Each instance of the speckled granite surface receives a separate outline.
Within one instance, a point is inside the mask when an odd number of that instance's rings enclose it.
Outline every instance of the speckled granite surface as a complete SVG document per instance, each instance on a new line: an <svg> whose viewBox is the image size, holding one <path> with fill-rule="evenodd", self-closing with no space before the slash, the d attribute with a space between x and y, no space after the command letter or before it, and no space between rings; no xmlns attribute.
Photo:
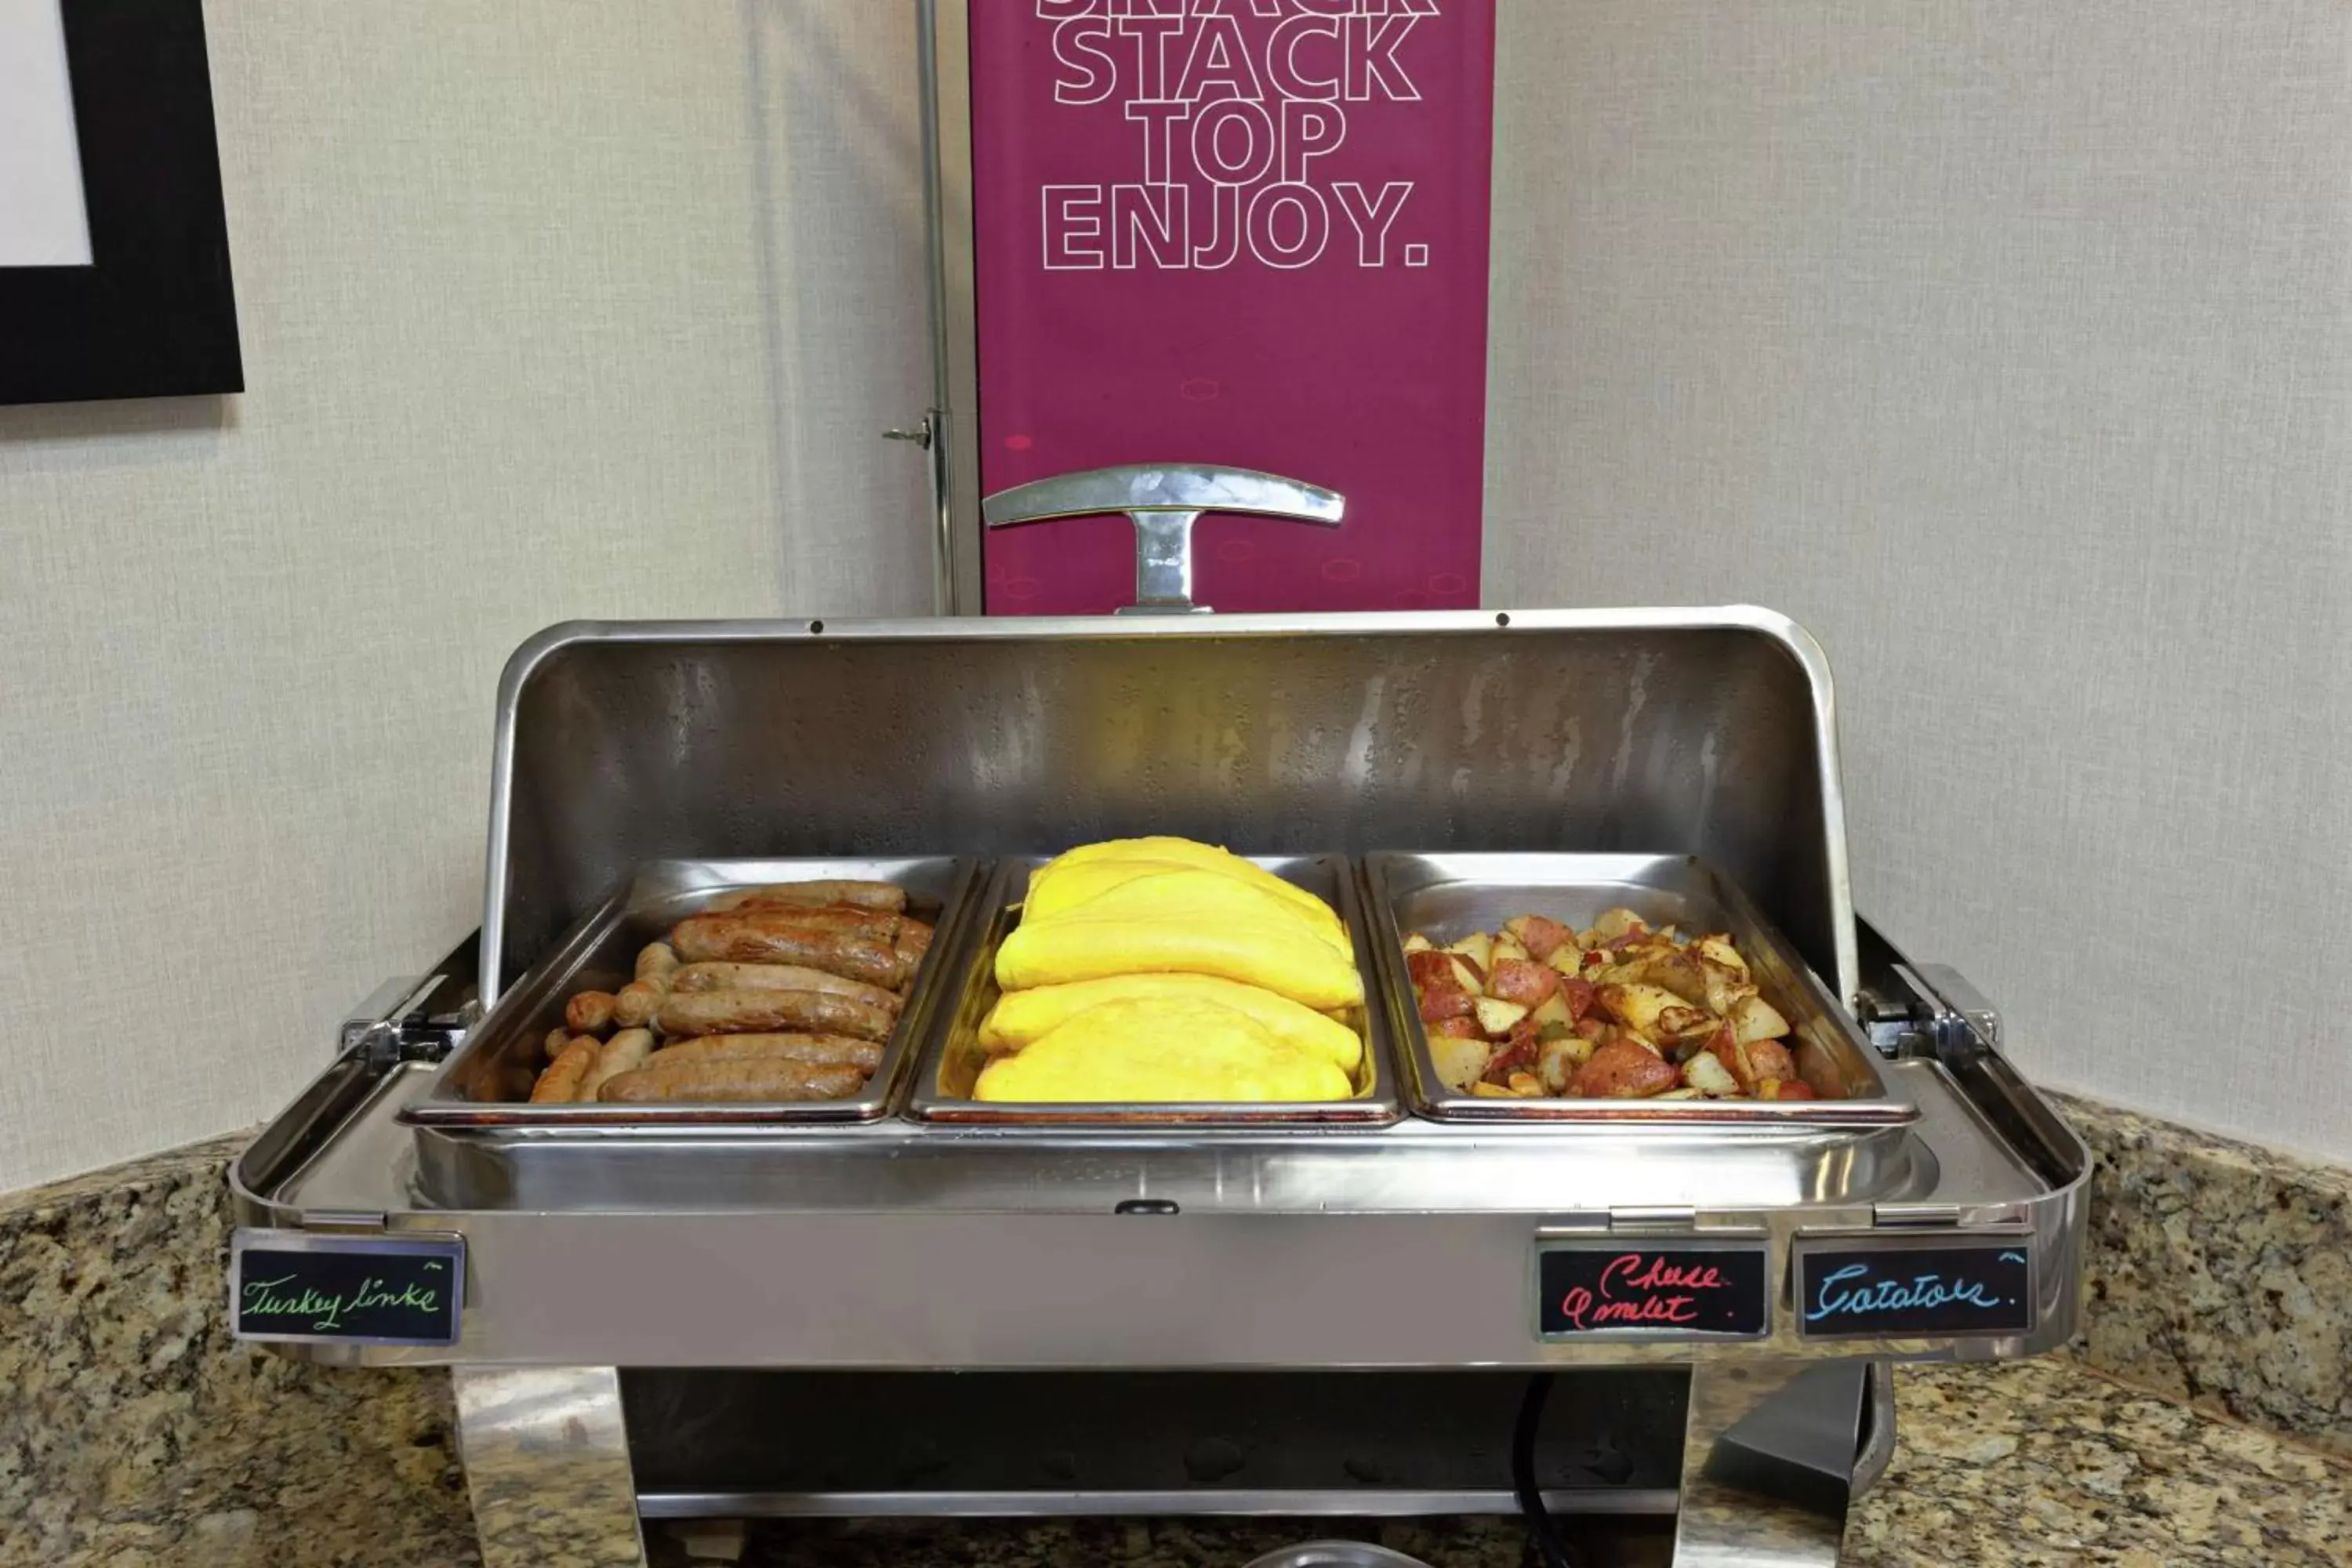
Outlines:
<svg viewBox="0 0 2352 1568"><path fill-rule="evenodd" d="M1894 1465L1850 1520L1844 1560L1850 1568L1927 1568L1930 1564L1984 1564L1990 1568L2054 1568L2058 1565L2117 1564L2138 1568L2352 1563L2352 1469L2296 1442L2197 1412L2106 1379L2063 1358L1992 1367L1907 1368L1898 1371L1898 1445Z"/></svg>
<svg viewBox="0 0 2352 1568"><path fill-rule="evenodd" d="M2352 1458L2352 1173L2089 1101L2055 1097L2096 1154L2083 1357L2090 1365L2198 1407L2296 1436L2343 1458Z"/></svg>
<svg viewBox="0 0 2352 1568"><path fill-rule="evenodd" d="M455 1452L446 1376L314 1369L239 1349L226 1337L225 1265L228 1220L222 1169L242 1135L34 1192L0 1196L0 1564L114 1565L349 1565L456 1563L472 1555L472 1531Z"/></svg>
<svg viewBox="0 0 2352 1568"><path fill-rule="evenodd" d="M2046 1565L2352 1564L2352 1488L2344 1358L2352 1294L2344 1285L2347 1176L2073 1101L2067 1107L2105 1161L2095 1215L2094 1303L2084 1356L1995 1367L1905 1369L1899 1380L1901 1444L1885 1481L1854 1510L1845 1560L1870 1568L1934 1564ZM0 1201L0 1564L234 1565L237 1568L470 1568L478 1562L454 1448L446 1380L434 1374L313 1370L228 1343L221 1269L228 1227L220 1165L242 1140L228 1139ZM800 1568L1013 1568L1079 1563L1166 1568L1229 1564L1314 1533L1378 1538L1444 1568L1516 1568L1532 1561L1513 1521L1359 1525L1275 1521L771 1526L754 1533L749 1563ZM676 1544L656 1531L656 1560L677 1560ZM2274 1428L2263 1431L2209 1412L2231 1412Z"/></svg>

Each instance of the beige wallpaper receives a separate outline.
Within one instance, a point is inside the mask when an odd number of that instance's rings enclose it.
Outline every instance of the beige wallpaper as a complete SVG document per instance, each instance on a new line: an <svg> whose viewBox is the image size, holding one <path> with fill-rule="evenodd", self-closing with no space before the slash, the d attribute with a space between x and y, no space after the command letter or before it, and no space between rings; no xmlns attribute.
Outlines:
<svg viewBox="0 0 2352 1568"><path fill-rule="evenodd" d="M1825 641L1839 672L1858 899L1914 954L1957 963L2005 1008L2021 1062L2039 1079L2250 1136L2352 1160L2352 1077L2344 1065L2352 967L2333 955L2352 922L2352 546L2345 505L2352 426L2352 14L2338 0L2107 5L1792 0L1515 0L1504 7L1503 97L1486 584L1490 604L1759 601L1796 614Z"/></svg>
<svg viewBox="0 0 2352 1568"><path fill-rule="evenodd" d="M919 407L927 389L908 7L825 0L215 0L206 8L250 394L210 402L0 411L0 1189L105 1163L264 1117L325 1062L332 1023L392 968L429 963L477 921L491 696L506 652L541 625L583 616L917 613L930 602L921 462L873 433Z"/></svg>

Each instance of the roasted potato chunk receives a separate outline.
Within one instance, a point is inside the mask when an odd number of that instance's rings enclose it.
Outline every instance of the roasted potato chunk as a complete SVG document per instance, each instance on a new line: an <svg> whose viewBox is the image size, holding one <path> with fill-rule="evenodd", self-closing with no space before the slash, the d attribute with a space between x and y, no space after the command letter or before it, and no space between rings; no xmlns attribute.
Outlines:
<svg viewBox="0 0 2352 1568"><path fill-rule="evenodd" d="M1640 1033L1654 1037L1663 1031L1661 1021L1669 1009L1685 1012L1675 994L1652 985L1637 984L1601 985L1597 997L1601 1009L1615 1021Z"/></svg>
<svg viewBox="0 0 2352 1568"><path fill-rule="evenodd" d="M1430 1040L1431 1057L1440 1079L1456 1092L1465 1090L1483 1075L1490 1050L1483 1037L1464 1038L1450 1035L1433 1034Z"/></svg>
<svg viewBox="0 0 2352 1568"><path fill-rule="evenodd" d="M1617 1099L1644 1098L1677 1087L1677 1069L1635 1042L1621 1040L1599 1047L1571 1079L1571 1091L1580 1096Z"/></svg>
<svg viewBox="0 0 2352 1568"><path fill-rule="evenodd" d="M1421 991L1419 997L1419 1013L1424 1024L1441 1024L1451 1019L1472 1016L1478 998L1472 994L1455 987L1433 987Z"/></svg>
<svg viewBox="0 0 2352 1568"><path fill-rule="evenodd" d="M1786 1019L1758 994L1741 995L1727 1016L1740 1039L1747 1042L1778 1038L1788 1035L1790 1026Z"/></svg>
<svg viewBox="0 0 2352 1568"><path fill-rule="evenodd" d="M1527 958L1507 959L1498 957L1489 974L1486 988L1488 994L1520 1005L1531 1010L1539 1007L1559 991L1562 977L1554 970Z"/></svg>
<svg viewBox="0 0 2352 1568"><path fill-rule="evenodd" d="M1672 923L1654 929L1630 908L1608 909L1582 931L1555 917L1536 913L1515 916L1496 933L1475 932L1441 944L1421 932L1405 939L1407 968L1440 1077L1457 1090L1503 1097L1542 1095L1613 1098L1795 1100L1837 1093L1836 1086L1805 1082L1795 1068L1789 1019L1761 994L1752 968L1731 937L1719 931L1685 936Z"/></svg>

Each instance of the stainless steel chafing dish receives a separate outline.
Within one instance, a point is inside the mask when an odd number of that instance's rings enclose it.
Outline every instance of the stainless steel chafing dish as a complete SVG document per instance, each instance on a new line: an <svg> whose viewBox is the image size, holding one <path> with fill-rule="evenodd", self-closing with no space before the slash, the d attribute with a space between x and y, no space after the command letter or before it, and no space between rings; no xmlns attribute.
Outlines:
<svg viewBox="0 0 2352 1568"><path fill-rule="evenodd" d="M1884 1463L1892 1431L1885 1363L2022 1356L2057 1347L2076 1327L2087 1152L2001 1056L1999 1017L1956 974L1904 960L1853 911L1831 683L1820 649L1782 616L1738 609L1113 620L564 626L533 639L510 661L499 699L483 930L434 975L391 984L341 1031L333 1061L233 1168L241 1245L461 1242L465 1294L453 1343L296 1341L271 1348L320 1362L451 1365L486 1562L642 1562L641 1518L702 1514L1165 1511L1367 1514L1510 1510L1510 1415L1531 1374L1567 1373L1531 1458L1553 1510L1674 1512L1680 1562L1833 1562L1843 1499ZM597 958L597 911L646 866L814 858L903 864L950 853L1007 890L1034 858L1081 841L1177 832L1265 858L1322 857L1372 987L1370 1121L929 1121L959 1028L969 1030L1004 896L944 920L900 1048L924 1065L880 1082L862 1121L479 1116L499 1037L482 1015ZM1854 1092L1798 1113L1625 1117L1564 1103L1507 1121L1469 1120L1431 1086L1409 992L1381 956L1405 921L1592 879L1666 900L1712 896L1777 933L1769 962ZM1557 1298L1554 1269L1703 1254L1755 1285L1755 1322L1584 1321ZM2021 1285L2007 1319L1876 1318L1822 1266L1863 1246L1885 1258L1998 1257ZM1201 1439L1246 1430L1269 1436L1205 1465ZM961 873L942 866L932 891L957 906Z"/></svg>

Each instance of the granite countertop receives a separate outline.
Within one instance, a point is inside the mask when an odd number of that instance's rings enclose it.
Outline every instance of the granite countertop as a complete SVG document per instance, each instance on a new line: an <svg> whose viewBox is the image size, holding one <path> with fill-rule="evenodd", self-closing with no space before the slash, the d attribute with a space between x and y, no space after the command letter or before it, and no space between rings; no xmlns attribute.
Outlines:
<svg viewBox="0 0 2352 1568"><path fill-rule="evenodd" d="M2347 1253L2352 1178L2073 1104L2102 1158L2090 1332L2071 1354L2019 1363L1897 1369L1898 1447L1889 1471L1853 1511L1844 1561L1860 1568L2352 1564L2352 1393L2344 1377L2352 1300L2333 1288ZM0 1563L87 1568L470 1568L478 1564L445 1373L334 1370L290 1363L228 1342L221 1281L228 1226L221 1164L243 1140L229 1138L0 1202ZM760 1526L743 1561L756 1568L1238 1567L1261 1552L1320 1535L1377 1538L1442 1568L1522 1568L1534 1561L1516 1520L1404 1522L1140 1521L812 1522ZM672 1531L653 1527L655 1562L685 1561ZM1595 1568L1645 1562L1639 1542Z"/></svg>

